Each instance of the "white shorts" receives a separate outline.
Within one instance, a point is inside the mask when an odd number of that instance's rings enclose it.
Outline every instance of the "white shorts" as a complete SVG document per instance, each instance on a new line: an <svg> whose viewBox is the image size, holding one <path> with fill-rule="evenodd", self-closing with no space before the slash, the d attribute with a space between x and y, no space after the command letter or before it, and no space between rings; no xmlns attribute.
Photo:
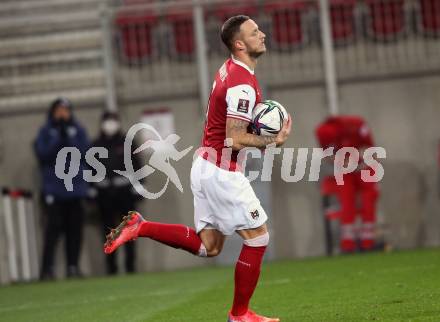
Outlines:
<svg viewBox="0 0 440 322"><path fill-rule="evenodd" d="M267 215L261 205L252 188L248 179L240 172L233 172L222 169L199 156L193 163L191 171L191 187L194 197L194 206L195 210L194 217L195 225L197 233L204 229L216 229L225 235L230 235L239 230L256 228L262 226L267 220Z"/></svg>

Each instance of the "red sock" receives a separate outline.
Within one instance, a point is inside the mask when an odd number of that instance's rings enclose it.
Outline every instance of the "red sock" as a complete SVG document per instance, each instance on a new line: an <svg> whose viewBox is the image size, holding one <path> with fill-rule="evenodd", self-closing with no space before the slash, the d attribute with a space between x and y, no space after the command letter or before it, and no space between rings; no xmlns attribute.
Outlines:
<svg viewBox="0 0 440 322"><path fill-rule="evenodd" d="M250 299L252 296L257 284L260 273L262 260L267 246L259 247L251 247L244 244L235 268L235 286L233 306L230 313L234 316L240 316L246 313L248 309Z"/></svg>
<svg viewBox="0 0 440 322"><path fill-rule="evenodd" d="M186 226L177 224L166 224L155 222L145 221L147 222L143 222L139 230L138 236L143 237L147 237L164 244L172 247L185 250L193 254L198 255L202 242L200 238L196 233L195 230Z"/></svg>

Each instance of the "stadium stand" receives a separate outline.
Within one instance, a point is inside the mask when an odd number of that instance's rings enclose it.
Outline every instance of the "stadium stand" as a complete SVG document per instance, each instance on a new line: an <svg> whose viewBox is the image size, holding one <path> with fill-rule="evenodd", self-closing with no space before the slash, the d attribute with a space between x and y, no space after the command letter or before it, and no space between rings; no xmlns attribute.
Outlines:
<svg viewBox="0 0 440 322"><path fill-rule="evenodd" d="M0 35L2 39L0 45L0 111L14 111L45 107L55 97L62 95L73 97L76 103L83 104L91 104L104 101L105 96L101 46L102 36L99 11L102 0L26 0L24 1L4 1L0 7Z"/></svg>
<svg viewBox="0 0 440 322"><path fill-rule="evenodd" d="M336 45L346 44L349 42L354 40L356 35L355 11L357 0L330 0L330 14L332 29L332 34L334 42Z"/></svg>
<svg viewBox="0 0 440 322"><path fill-rule="evenodd" d="M234 4L230 2L216 4L210 14L215 17L221 22L225 21L231 16L239 14L242 14L250 16L256 16L258 12L257 1L255 0L244 0Z"/></svg>
<svg viewBox="0 0 440 322"><path fill-rule="evenodd" d="M419 0L419 8L420 14L419 25L420 29L427 35L434 36L440 36L440 1L436 0Z"/></svg>
<svg viewBox="0 0 440 322"><path fill-rule="evenodd" d="M103 102L105 97L102 40L103 34L100 21L100 5L107 0L30 0L16 1L6 0L0 7L0 91L0 111L41 108L58 95L73 97L76 103L88 105ZM329 0L333 43L338 46L336 54L337 66L343 66L339 77L353 77L416 71L434 60L437 46L429 36L438 37L440 33L440 4L435 0ZM114 51L120 59L114 61L118 95L129 97L165 94L170 90L179 94L194 93L197 87L195 56L194 20L190 2L184 1L171 4L149 0L127 0L118 2L118 6L109 8L114 24L110 32L114 41ZM321 64L321 44L318 5L316 1L248 0L234 3L230 1L206 3L204 9L210 70L215 71L226 53L218 35L218 27L230 15L242 13L256 17L267 36L269 55L261 67L261 74L267 73L272 81L281 84L287 81L295 83L320 81L322 73ZM275 68L281 72L278 76L269 72ZM126 10L135 6L138 10ZM148 90L144 86L148 82Z"/></svg>
<svg viewBox="0 0 440 322"><path fill-rule="evenodd" d="M370 36L378 40L394 40L405 32L408 27L405 8L404 6L405 2L404 0L365 0L368 8L368 20L367 31Z"/></svg>
<svg viewBox="0 0 440 322"><path fill-rule="evenodd" d="M177 54L179 58L180 57L192 58L194 54L195 49L194 28L192 11L188 8L184 9L177 8L177 9L172 8L167 12L166 17L167 21L171 24L173 38L173 53Z"/></svg>
<svg viewBox="0 0 440 322"><path fill-rule="evenodd" d="M150 58L153 52L152 35L152 30L157 20L157 18L152 11L147 10L140 13L129 13L121 12L117 14L115 23L116 23L119 36L118 38L120 42L121 50L123 54L123 59L130 62L139 61Z"/></svg>
<svg viewBox="0 0 440 322"><path fill-rule="evenodd" d="M279 1L275 2L270 2L264 5L265 12L271 16L272 28L272 37L275 45L281 48L288 46L297 47L305 44L308 40L306 30L304 27L307 18L306 15L310 3L305 1L289 2L287 4L283 1Z"/></svg>

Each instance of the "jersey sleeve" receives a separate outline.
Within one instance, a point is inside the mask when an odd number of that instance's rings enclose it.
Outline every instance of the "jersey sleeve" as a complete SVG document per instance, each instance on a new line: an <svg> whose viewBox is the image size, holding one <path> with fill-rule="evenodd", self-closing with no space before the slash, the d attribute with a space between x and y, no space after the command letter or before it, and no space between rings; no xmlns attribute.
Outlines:
<svg viewBox="0 0 440 322"><path fill-rule="evenodd" d="M251 86L247 84L242 84L229 88L226 93L227 113L227 117L235 118L246 121L251 122L252 120L252 112L255 105L256 99L256 93L255 89Z"/></svg>

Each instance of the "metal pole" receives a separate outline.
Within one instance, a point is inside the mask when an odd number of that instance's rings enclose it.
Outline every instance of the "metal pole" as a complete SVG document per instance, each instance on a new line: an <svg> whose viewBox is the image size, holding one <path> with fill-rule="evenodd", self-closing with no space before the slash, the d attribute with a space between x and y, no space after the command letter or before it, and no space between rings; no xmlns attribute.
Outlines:
<svg viewBox="0 0 440 322"><path fill-rule="evenodd" d="M30 251L29 250L30 257L31 279L37 279L39 270L38 255L37 241L36 232L36 225L35 223L33 199L32 193L29 192L27 196L27 207L26 207L28 230L28 235Z"/></svg>
<svg viewBox="0 0 440 322"><path fill-rule="evenodd" d="M210 90L209 89L209 74L207 54L206 37L205 33L204 12L199 0L193 0L193 12L194 28L197 52L197 66L198 70L199 90L199 95L200 95L202 115L205 113L205 105L207 104Z"/></svg>
<svg viewBox="0 0 440 322"><path fill-rule="evenodd" d="M18 281L18 273L17 254L15 244L14 228L12 218L12 208L11 197L5 193L3 197L4 211L5 227L6 237L8 252L9 276L12 282Z"/></svg>
<svg viewBox="0 0 440 322"><path fill-rule="evenodd" d="M0 247L0 285L3 285L9 283L9 277L8 258L7 247ZM0 207L0 244L3 245L7 245L6 236L6 231L3 218L4 216L4 210L3 201L2 203L2 207ZM2 200L4 200L3 197Z"/></svg>
<svg viewBox="0 0 440 322"><path fill-rule="evenodd" d="M18 222L19 226L19 234L21 250L21 255L20 253L22 267L23 279L28 282L31 278L30 259L28 239L28 234L26 220L26 211L25 196L21 195L17 197Z"/></svg>
<svg viewBox="0 0 440 322"><path fill-rule="evenodd" d="M107 8L104 3L101 7L101 19L102 41L102 48L104 71L106 87L106 107L108 111L112 112L116 112L118 111L115 85L113 52L112 41L112 35L111 12Z"/></svg>
<svg viewBox="0 0 440 322"><path fill-rule="evenodd" d="M319 0L320 13L320 17L321 35L323 47L323 58L325 70L326 91L329 108L331 115L337 115L339 112L338 89L337 88L337 78L335 64L334 50L333 43L330 20L329 7L328 0Z"/></svg>

